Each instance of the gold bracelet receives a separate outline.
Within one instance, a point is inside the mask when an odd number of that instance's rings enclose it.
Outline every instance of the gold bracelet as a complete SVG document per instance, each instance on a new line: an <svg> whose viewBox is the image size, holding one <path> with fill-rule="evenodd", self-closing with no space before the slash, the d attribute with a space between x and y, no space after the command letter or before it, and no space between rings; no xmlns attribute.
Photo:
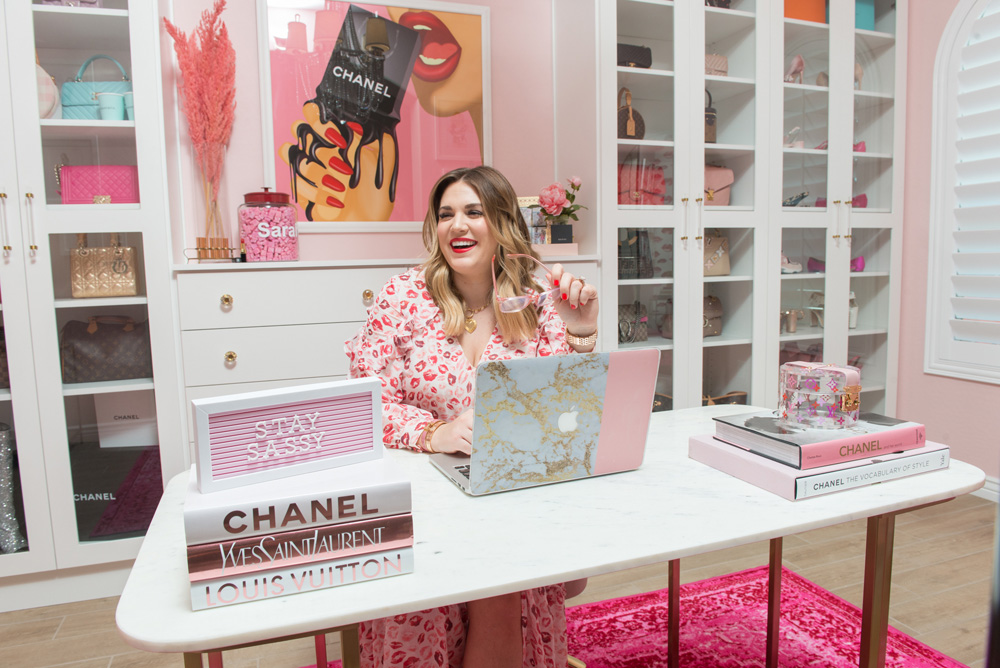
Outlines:
<svg viewBox="0 0 1000 668"><path fill-rule="evenodd" d="M436 420L427 425L424 430L424 437L423 441L425 450L430 453L436 453L431 444L431 439L436 430L447 423L442 420Z"/></svg>
<svg viewBox="0 0 1000 668"><path fill-rule="evenodd" d="M565 331L567 342L573 346L584 346L595 345L597 340L597 330L590 334L582 337L573 334L567 330Z"/></svg>

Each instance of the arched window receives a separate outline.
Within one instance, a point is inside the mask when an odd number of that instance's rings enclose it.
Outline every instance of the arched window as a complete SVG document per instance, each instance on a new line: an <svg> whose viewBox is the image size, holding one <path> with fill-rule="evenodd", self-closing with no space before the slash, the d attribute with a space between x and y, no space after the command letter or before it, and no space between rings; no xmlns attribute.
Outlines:
<svg viewBox="0 0 1000 668"><path fill-rule="evenodd" d="M934 84L929 272L925 372L1000 384L1000 0L961 0L957 7L939 46Z"/></svg>

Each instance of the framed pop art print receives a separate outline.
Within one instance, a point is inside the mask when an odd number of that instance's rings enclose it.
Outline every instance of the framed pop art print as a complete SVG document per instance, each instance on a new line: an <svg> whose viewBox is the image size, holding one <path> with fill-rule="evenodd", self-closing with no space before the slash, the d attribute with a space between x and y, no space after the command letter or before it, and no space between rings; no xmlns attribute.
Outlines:
<svg viewBox="0 0 1000 668"><path fill-rule="evenodd" d="M426 0L413 0L404 5L341 2L332 0L257 0L265 160L265 178L277 191L290 193L296 206L300 232L419 231L426 211L426 193L440 175L456 168L492 163L488 8Z"/></svg>
<svg viewBox="0 0 1000 668"><path fill-rule="evenodd" d="M196 469L199 492L206 493L377 459L383 457L381 383L373 377L321 383L202 399L192 400L196 432Z"/></svg>

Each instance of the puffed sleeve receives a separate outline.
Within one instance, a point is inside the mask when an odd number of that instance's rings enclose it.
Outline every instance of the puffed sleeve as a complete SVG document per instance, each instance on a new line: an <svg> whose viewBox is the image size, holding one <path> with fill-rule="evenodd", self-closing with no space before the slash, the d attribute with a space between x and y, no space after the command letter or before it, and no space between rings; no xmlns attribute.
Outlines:
<svg viewBox="0 0 1000 668"><path fill-rule="evenodd" d="M401 277L395 277L388 282L369 309L366 323L353 338L345 342L345 351L349 360L349 374L351 378L376 377L381 381L383 412L383 442L386 447L422 450L422 436L424 428L435 419L432 413L403 402L405 394L401 380L406 358L412 349L413 322L400 298L405 291L401 288Z"/></svg>
<svg viewBox="0 0 1000 668"><path fill-rule="evenodd" d="M539 356L569 354L575 352L566 340L565 324L553 305L545 304L539 313L537 350L536 354Z"/></svg>

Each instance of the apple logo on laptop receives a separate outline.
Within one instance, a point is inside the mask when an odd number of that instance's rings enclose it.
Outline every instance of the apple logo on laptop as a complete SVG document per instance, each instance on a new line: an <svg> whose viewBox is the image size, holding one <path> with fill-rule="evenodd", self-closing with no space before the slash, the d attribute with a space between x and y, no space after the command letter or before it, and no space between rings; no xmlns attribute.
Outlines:
<svg viewBox="0 0 1000 668"><path fill-rule="evenodd" d="M561 414L558 419L558 428L564 433L575 431L578 427L577 418L579 411L576 410L575 404L570 411Z"/></svg>

